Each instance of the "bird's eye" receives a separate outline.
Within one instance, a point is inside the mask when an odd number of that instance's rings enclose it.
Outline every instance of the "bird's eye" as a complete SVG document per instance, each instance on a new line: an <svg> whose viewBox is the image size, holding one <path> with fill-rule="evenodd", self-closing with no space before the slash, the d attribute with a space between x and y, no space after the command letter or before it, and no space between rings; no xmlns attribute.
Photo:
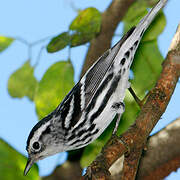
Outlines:
<svg viewBox="0 0 180 180"><path fill-rule="evenodd" d="M36 141L37 142L34 142L32 146L34 150L39 150L40 148L40 143Z"/></svg>

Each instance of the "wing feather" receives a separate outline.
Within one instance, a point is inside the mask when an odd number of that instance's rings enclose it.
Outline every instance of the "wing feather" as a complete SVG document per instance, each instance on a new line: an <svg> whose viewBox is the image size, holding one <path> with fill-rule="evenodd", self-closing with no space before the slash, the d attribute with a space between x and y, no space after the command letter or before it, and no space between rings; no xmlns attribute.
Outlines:
<svg viewBox="0 0 180 180"><path fill-rule="evenodd" d="M85 95L85 108L90 101L97 90L99 86L106 74L109 69L112 65L114 61L114 59L119 51L120 48L123 43L133 32L135 28L136 27L132 27L121 39L121 40L116 43L113 47L105 52L91 67L83 77L80 82L84 85Z"/></svg>

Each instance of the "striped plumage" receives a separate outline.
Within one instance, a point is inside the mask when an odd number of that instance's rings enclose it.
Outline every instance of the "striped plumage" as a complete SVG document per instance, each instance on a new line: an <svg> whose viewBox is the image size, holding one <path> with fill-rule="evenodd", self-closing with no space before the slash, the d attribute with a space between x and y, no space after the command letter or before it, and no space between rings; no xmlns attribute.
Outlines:
<svg viewBox="0 0 180 180"><path fill-rule="evenodd" d="M146 15L136 27L134 27L113 47L105 52L90 68L78 83L73 88L58 107L50 114L35 125L31 131L27 141L27 150L29 155L29 159L24 172L26 174L34 162L56 153L80 148L90 143L98 137L106 128L111 122L117 113L120 116L124 111L124 106L123 102L126 90L130 85L128 81L129 77L129 72L136 50L145 31L158 12L165 4L167 0L160 0L156 6Z"/></svg>

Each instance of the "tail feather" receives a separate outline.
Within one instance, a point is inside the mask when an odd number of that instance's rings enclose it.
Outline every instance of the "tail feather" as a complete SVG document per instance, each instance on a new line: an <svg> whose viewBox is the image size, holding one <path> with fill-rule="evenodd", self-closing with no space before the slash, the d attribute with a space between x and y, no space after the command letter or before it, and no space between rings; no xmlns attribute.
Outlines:
<svg viewBox="0 0 180 180"><path fill-rule="evenodd" d="M143 34L148 27L156 16L159 11L164 7L168 0L160 0L156 5L156 6L151 9L148 13L139 23L136 27L136 28L134 32L135 35L139 35L140 34L142 38L142 36Z"/></svg>
<svg viewBox="0 0 180 180"><path fill-rule="evenodd" d="M160 0L156 5L155 7L151 9L148 13L139 23L135 28L132 29L134 30L130 32L132 33L126 33L128 34L124 36L127 38L124 38L123 42L119 51L116 57L116 59L118 59L120 60L125 57L125 53L129 51L131 52L131 57L133 58L128 58L128 61L126 61L126 64L129 64L129 67L132 63L132 61L135 53L141 40L143 35L145 31L149 26L160 10L160 9L164 7L168 0ZM121 43L122 40L120 40L117 44Z"/></svg>

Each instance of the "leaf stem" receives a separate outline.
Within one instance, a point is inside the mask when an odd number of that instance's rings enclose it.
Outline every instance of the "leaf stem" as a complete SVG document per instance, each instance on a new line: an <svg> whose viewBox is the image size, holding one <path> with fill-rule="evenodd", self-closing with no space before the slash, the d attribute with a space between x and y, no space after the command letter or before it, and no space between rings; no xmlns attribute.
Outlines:
<svg viewBox="0 0 180 180"><path fill-rule="evenodd" d="M39 51L36 61L35 65L32 67L36 68L38 65L40 61L42 54L42 53L46 46L42 46L40 50Z"/></svg>

